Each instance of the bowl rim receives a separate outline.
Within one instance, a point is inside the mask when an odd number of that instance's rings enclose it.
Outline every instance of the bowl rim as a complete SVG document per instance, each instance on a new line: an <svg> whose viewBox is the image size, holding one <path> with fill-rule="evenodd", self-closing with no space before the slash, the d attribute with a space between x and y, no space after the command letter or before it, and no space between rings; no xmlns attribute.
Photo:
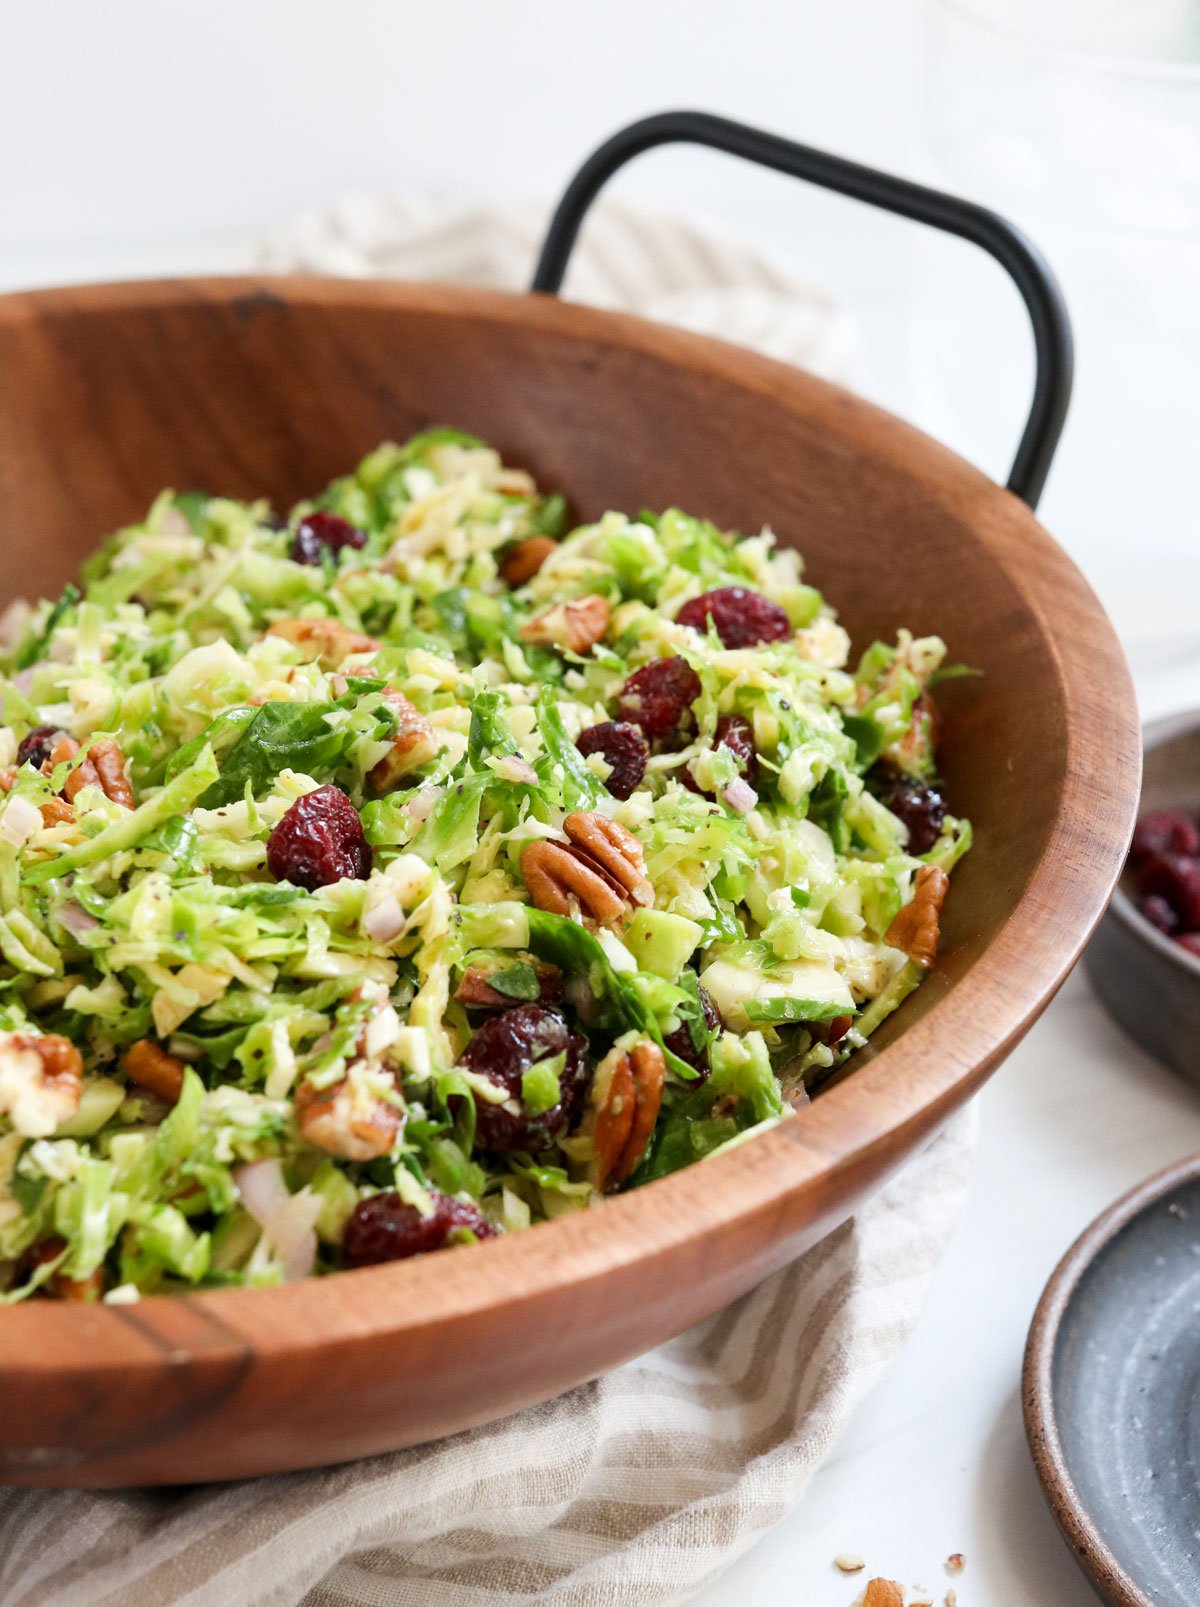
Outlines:
<svg viewBox="0 0 1200 1607"><path fill-rule="evenodd" d="M1133 1581L1104 1540L1074 1484L1058 1431L1054 1389L1054 1366L1063 1318L1087 1270L1131 1222L1168 1194L1200 1179L1200 1156L1192 1155L1176 1161L1133 1186L1087 1225L1064 1254L1051 1275L1038 1302L1027 1339L1022 1366L1022 1404L1026 1438L1039 1483L1067 1545L1098 1591L1116 1607L1153 1607L1150 1597Z"/></svg>
<svg viewBox="0 0 1200 1607"><path fill-rule="evenodd" d="M994 556L1041 631L1062 693L1064 749L1056 814L1041 853L992 942L923 1017L807 1107L803 1117L593 1210L473 1246L469 1257L425 1257L262 1289L233 1288L145 1298L135 1305L72 1306L30 1301L7 1308L0 1323L0 1367L10 1388L38 1388L50 1374L150 1380L181 1353L179 1334L206 1334L205 1355L244 1356L248 1343L261 1364L319 1349L325 1361L386 1335L435 1335L445 1323L566 1289L586 1289L631 1266L661 1264L705 1233L783 1229L789 1198L805 1193L807 1218L825 1231L844 1219L849 1181L870 1157L873 1177L883 1177L979 1087L1059 989L1104 911L1126 854L1138 800L1141 750L1132 682L1111 624L1079 570L1020 501L940 443L886 411L827 381L720 340L549 296L385 280L258 274L124 282L15 292L0 296L0 324L187 305L390 308L505 326L515 339L534 330L641 355L771 398L803 419L820 403L820 431L854 458L867 454L918 484L929 503L944 505Z"/></svg>
<svg viewBox="0 0 1200 1607"><path fill-rule="evenodd" d="M1133 899L1123 888L1120 875L1114 888L1110 909L1113 918L1167 962L1186 975L1200 981L1200 955L1194 955L1152 925L1138 909ZM1186 710L1158 718L1146 725L1143 732L1143 751L1148 754L1179 739L1194 736L1200 742L1200 710Z"/></svg>

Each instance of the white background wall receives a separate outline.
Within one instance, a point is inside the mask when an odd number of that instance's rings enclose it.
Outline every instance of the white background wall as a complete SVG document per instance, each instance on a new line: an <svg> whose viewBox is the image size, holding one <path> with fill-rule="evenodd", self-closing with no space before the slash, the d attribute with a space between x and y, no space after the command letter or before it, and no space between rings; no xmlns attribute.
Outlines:
<svg viewBox="0 0 1200 1607"><path fill-rule="evenodd" d="M915 126L917 37L915 0L757 0L704 4L691 0L463 0L448 6L425 0L79 0L0 7L0 151L0 281L3 285L234 264L263 229L345 192L413 187L456 192L556 193L582 155L619 123L679 103L721 111L871 161L910 167ZM766 239L860 304L869 325L877 298L890 307L903 227L717 156L676 151L645 158L622 181L630 192L664 195Z"/></svg>
<svg viewBox="0 0 1200 1607"><path fill-rule="evenodd" d="M933 0L576 0L184 0L0 0L0 288L68 280L243 267L270 228L345 193L395 189L555 195L582 156L623 121L676 104L710 108L873 163L981 193L972 145L944 132L958 70L938 77L927 45ZM864 331L864 391L1004 478L1027 406L1032 362L1023 312L999 270L972 249L710 153L676 149L643 157L618 181L626 193L652 196L756 238L843 296ZM1192 610L1178 599L1200 591L1200 538L1189 481L1171 470L1200 429L1200 400L1186 370L1200 361L1200 329L1178 341L1158 283L1157 246L1135 264L1107 264L1077 235L1066 284L1081 321L1080 387L1060 466L1050 483L1045 517L1099 588L1142 667L1192 652ZM1187 157L1185 119L1194 121L1191 184L1200 215L1200 82L1162 138L1151 117L1147 155L1124 138L1109 101L1088 75L1073 85L1074 103L1033 71L1002 82L985 115L994 127L1059 111L1047 140L1081 155L1109 140L1133 167L1125 192L1136 193L1161 148L1165 169ZM1103 23L1105 43L1122 41L1134 17L1156 43L1200 15L1199 0L987 0L994 9ZM1047 168L1037 138L1006 206L1057 251L1058 194L1040 214L1031 200ZM1146 369L1136 316L1161 309L1149 339L1183 357L1178 404ZM1157 411L1136 443L1121 407L1146 405L1157 388ZM1126 551L1132 529L1141 545L1143 589L1129 587ZM931 165L925 138L932 124L942 129L940 154ZM1171 587L1162 588L1153 565L1175 565ZM1127 337L1124 357L1108 340L1119 329Z"/></svg>

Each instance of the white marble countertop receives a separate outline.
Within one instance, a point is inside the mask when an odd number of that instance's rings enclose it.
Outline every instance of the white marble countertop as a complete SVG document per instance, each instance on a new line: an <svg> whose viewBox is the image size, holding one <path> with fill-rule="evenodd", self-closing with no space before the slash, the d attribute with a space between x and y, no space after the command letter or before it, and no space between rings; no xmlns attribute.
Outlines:
<svg viewBox="0 0 1200 1607"><path fill-rule="evenodd" d="M1094 1607L1095 1597L1060 1538L1041 1494L1024 1439L1018 1390L1023 1348L1034 1307L1055 1264L1081 1229L1112 1200L1152 1172L1200 1148L1200 1095L1157 1066L1109 1022L1078 970L1048 1012L979 1097L981 1126L973 1181L964 1217L936 1274L914 1335L887 1377L868 1400L794 1512L698 1599L704 1606L849 1607L867 1575L840 1575L831 1559L842 1550L860 1555L870 1570L934 1592L939 1604L951 1584L962 1607ZM957 1579L944 1573L944 1560L952 1552L962 1552L967 1566Z"/></svg>

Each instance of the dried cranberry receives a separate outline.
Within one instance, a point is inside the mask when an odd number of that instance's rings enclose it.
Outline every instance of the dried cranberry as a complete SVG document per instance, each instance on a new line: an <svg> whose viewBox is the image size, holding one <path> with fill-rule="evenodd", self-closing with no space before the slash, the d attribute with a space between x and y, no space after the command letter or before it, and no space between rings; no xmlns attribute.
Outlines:
<svg viewBox="0 0 1200 1607"><path fill-rule="evenodd" d="M307 515L297 526L292 543L291 556L295 562L319 567L326 552L336 556L344 548L362 549L368 540L366 533L341 516L329 512L319 511Z"/></svg>
<svg viewBox="0 0 1200 1607"><path fill-rule="evenodd" d="M496 1230L475 1204L431 1191L434 1207L432 1215L427 1217L396 1193L387 1191L357 1202L347 1222L343 1238L343 1257L349 1268L376 1265L442 1249L455 1230L469 1230L478 1239L495 1237Z"/></svg>
<svg viewBox="0 0 1200 1607"><path fill-rule="evenodd" d="M470 1040L459 1061L465 1068L501 1087L520 1108L514 1112L476 1096L476 1143L485 1150L541 1149L572 1125L582 1103L587 1077L586 1039L571 1030L561 1015L536 1004L524 1004L484 1021ZM522 1104L522 1081L525 1073L537 1062L554 1058L562 1052L566 1057L560 1076L560 1099L547 1110L532 1116Z"/></svg>
<svg viewBox="0 0 1200 1607"><path fill-rule="evenodd" d="M635 724L607 721L585 730L577 740L578 750L586 756L599 752L610 767L610 773L604 784L613 797L623 800L628 799L642 781L645 773L648 756L647 742Z"/></svg>
<svg viewBox="0 0 1200 1607"><path fill-rule="evenodd" d="M1174 940L1187 952L1200 958L1200 931L1182 933Z"/></svg>
<svg viewBox="0 0 1200 1607"><path fill-rule="evenodd" d="M1179 920L1170 903L1160 895L1156 894L1138 900L1138 907L1144 918L1165 935L1170 935L1178 930Z"/></svg>
<svg viewBox="0 0 1200 1607"><path fill-rule="evenodd" d="M743 648L790 638L793 628L784 609L760 593L741 586L728 586L707 592L683 605L677 616L677 622L706 632L710 618L724 648Z"/></svg>
<svg viewBox="0 0 1200 1607"><path fill-rule="evenodd" d="M665 1047L698 1072L699 1076L690 1086L697 1086L709 1077L711 1069L707 1043L698 1048L693 1038L690 1022L682 1022L679 1027L663 1037ZM705 1028L710 1037L719 1030L722 1022L709 992L700 984L698 990Z"/></svg>
<svg viewBox="0 0 1200 1607"><path fill-rule="evenodd" d="M17 749L16 762L19 767L29 763L39 770L47 763L53 750L63 733L60 728L49 725L42 725L31 730L22 740Z"/></svg>
<svg viewBox="0 0 1200 1607"><path fill-rule="evenodd" d="M930 784L880 763L875 767L869 779L872 791L908 829L908 853L921 856L932 848L941 834L946 812L945 802L939 791Z"/></svg>
<svg viewBox="0 0 1200 1607"><path fill-rule="evenodd" d="M1192 857L1200 856L1200 830L1194 822L1177 811L1163 810L1149 813L1139 819L1134 831L1130 856L1136 864L1151 854L1174 854Z"/></svg>
<svg viewBox="0 0 1200 1607"><path fill-rule="evenodd" d="M716 727L713 744L714 748L725 748L732 753L737 763L739 775L753 787L757 787L758 777L757 753L751 723L739 714L728 714L719 719ZM710 796L696 782L689 769L685 768L679 775L681 782L692 791Z"/></svg>
<svg viewBox="0 0 1200 1607"><path fill-rule="evenodd" d="M1200 861L1174 854L1151 853L1143 860L1139 873L1139 890L1143 897L1159 896L1168 903L1178 919L1178 925L1187 931L1200 929Z"/></svg>
<svg viewBox="0 0 1200 1607"><path fill-rule="evenodd" d="M698 675L682 657L672 657L655 660L635 671L626 682L617 698L617 705L622 721L638 725L650 744L660 746L678 740L695 727L691 705L701 694L702 688Z"/></svg>
<svg viewBox="0 0 1200 1607"><path fill-rule="evenodd" d="M267 861L271 876L311 890L345 878L363 880L370 874L373 854L366 843L359 814L346 794L334 785L324 785L296 800L272 830L267 844Z"/></svg>

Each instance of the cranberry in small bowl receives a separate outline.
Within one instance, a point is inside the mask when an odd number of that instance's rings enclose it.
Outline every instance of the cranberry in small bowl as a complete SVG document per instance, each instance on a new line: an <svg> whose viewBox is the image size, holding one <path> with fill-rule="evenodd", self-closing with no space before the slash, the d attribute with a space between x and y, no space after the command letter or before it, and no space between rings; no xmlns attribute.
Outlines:
<svg viewBox="0 0 1200 1607"><path fill-rule="evenodd" d="M1200 1085L1200 711L1156 720L1144 732L1144 770L1141 808L1128 859L1111 904L1085 955L1085 968L1098 995L1112 1017L1139 1045L1172 1069Z"/></svg>

